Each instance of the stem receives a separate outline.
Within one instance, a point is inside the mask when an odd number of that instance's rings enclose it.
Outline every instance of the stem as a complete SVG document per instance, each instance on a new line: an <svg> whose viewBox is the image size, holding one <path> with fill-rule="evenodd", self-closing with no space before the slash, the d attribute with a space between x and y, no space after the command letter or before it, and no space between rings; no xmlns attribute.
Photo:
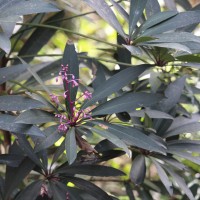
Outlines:
<svg viewBox="0 0 200 200"><path fill-rule="evenodd" d="M103 40L98 39L94 37L85 35L75 31L73 31L69 29L59 27L50 25L43 24L39 24L25 23L15 23L18 25L27 25L35 27L47 28L54 29L70 33L81 36L82 37L86 38L102 43L115 47L120 48L125 48L121 45L119 45L107 42Z"/></svg>

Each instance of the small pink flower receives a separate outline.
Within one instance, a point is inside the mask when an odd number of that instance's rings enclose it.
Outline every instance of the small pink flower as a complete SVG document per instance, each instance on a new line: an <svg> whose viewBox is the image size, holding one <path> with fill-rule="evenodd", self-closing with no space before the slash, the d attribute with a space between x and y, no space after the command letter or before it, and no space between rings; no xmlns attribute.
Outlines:
<svg viewBox="0 0 200 200"><path fill-rule="evenodd" d="M74 79L72 81L71 79L72 85L72 87L75 87L79 85L77 81Z"/></svg>
<svg viewBox="0 0 200 200"><path fill-rule="evenodd" d="M61 132L64 132L68 130L68 126L65 124L61 124L58 126L58 130Z"/></svg>
<svg viewBox="0 0 200 200"><path fill-rule="evenodd" d="M85 91L83 94L84 101L85 100L93 98L92 97L92 93L88 92L90 91Z"/></svg>
<svg viewBox="0 0 200 200"><path fill-rule="evenodd" d="M58 96L54 95L55 94L50 94L51 101L57 104L59 104L59 101Z"/></svg>

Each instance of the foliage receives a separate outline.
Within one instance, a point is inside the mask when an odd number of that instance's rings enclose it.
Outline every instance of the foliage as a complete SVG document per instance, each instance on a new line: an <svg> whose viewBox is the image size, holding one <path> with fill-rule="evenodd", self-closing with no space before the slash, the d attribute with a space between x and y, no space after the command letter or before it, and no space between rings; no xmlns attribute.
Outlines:
<svg viewBox="0 0 200 200"><path fill-rule="evenodd" d="M169 198L178 199L198 199L199 182L194 176L200 170L196 166L200 165L200 143L197 133L200 129L198 74L200 63L200 39L194 33L200 21L199 5L193 8L187 0L181 1L167 1L163 10L157 0L133 0L127 1L83 0L84 6L89 6L116 31L117 40L116 44L77 32L64 26L63 21L81 16L77 14L66 19L66 13L53 3L40 0L0 0L0 23L1 27L0 38L1 57L0 70L0 110L1 148L0 163L2 164L0 182L0 200L20 200L24 199L37 200L42 199L65 200L94 200L109 200L121 198L116 195L108 193L102 188L93 183L94 177L116 177L115 181L120 183L126 190L125 196L131 200L136 198L143 199L156 199L155 194ZM108 59L101 57L89 57L86 52L77 52L72 40L67 40L62 58L47 63L41 59L39 63L37 58L50 40L59 32L68 33L72 39L76 35L96 41L97 44L110 45L111 48L98 49L115 59ZM128 156L131 161L130 173L126 174L121 168L114 168L106 161L123 156ZM119 69L111 70L100 61L117 64ZM82 75L89 71L93 76L84 83ZM153 166L158 175L150 176ZM181 6L184 11L178 12L175 5ZM20 29L13 33L16 24L20 25ZM24 17L20 23L21 16L31 14L28 19ZM91 13L81 14L82 18ZM196 108L192 113L188 108ZM191 137L186 137L189 132ZM66 4L70 7L70 2Z"/></svg>

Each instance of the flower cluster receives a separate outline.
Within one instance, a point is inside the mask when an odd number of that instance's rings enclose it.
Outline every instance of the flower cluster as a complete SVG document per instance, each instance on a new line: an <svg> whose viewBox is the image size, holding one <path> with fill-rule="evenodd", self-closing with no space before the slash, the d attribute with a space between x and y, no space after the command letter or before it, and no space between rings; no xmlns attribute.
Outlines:
<svg viewBox="0 0 200 200"><path fill-rule="evenodd" d="M77 110L75 104L79 99L88 100L92 98L92 94L88 91L84 91L80 97L74 102L71 102L70 98L68 98L68 95L70 95L68 90L67 90L63 92L63 97L68 100L70 105L73 105L72 110L71 108L72 113L70 116L66 114L56 114L55 117L59 119L60 126L59 124L58 129L61 132L66 132L69 128L70 126L74 126L78 123L83 119L91 119L91 115L89 113L91 110L88 108L84 110ZM56 78L56 82L61 76L63 83L67 84L71 83L72 85L72 87L78 87L79 83L79 79L75 79L77 78L72 74L67 73L69 69L68 65L64 66L65 65L61 65L61 70L59 73L59 77ZM57 104L58 106L60 103L58 97L59 96L53 95L55 94L50 94L51 101Z"/></svg>

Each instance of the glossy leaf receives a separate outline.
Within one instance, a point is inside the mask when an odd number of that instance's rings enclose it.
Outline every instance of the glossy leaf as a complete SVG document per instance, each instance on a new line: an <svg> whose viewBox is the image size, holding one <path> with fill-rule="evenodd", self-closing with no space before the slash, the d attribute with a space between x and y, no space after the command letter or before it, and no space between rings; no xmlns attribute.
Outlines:
<svg viewBox="0 0 200 200"><path fill-rule="evenodd" d="M190 200L195 200L195 199L192 193L186 184L183 178L176 173L172 170L169 168L165 167L165 170L169 171L168 172L173 178L179 186L184 192L188 197Z"/></svg>
<svg viewBox="0 0 200 200"><path fill-rule="evenodd" d="M74 127L73 127L69 129L66 135L65 141L65 145L66 153L69 164L72 164L75 160L77 156L77 148L75 135L75 131Z"/></svg>
<svg viewBox="0 0 200 200"><path fill-rule="evenodd" d="M102 85L95 89L95 90L92 95L92 99L87 102L83 105L83 108L85 108L90 105L110 95L115 92L119 91L121 88L125 86L129 83L133 81L138 78L138 76L142 73L148 68L151 66L147 64L143 64L145 65L134 66L136 67L130 67L126 69L121 71L114 75L109 79L102 84Z"/></svg>
<svg viewBox="0 0 200 200"><path fill-rule="evenodd" d="M5 184L5 199L7 199L11 194L14 189L19 186L19 185L22 181L30 172L35 166L35 164L29 159L27 158L23 160L19 166L20 167L15 168L11 167L7 167L6 173Z"/></svg>
<svg viewBox="0 0 200 200"><path fill-rule="evenodd" d="M145 31L144 30L148 29L149 28L154 26L164 21L173 17L179 13L175 11L166 11L164 12L158 12L157 14L153 15L147 19L147 21L142 25L141 30L143 31L145 32L143 33L146 35L147 35Z"/></svg>
<svg viewBox="0 0 200 200"><path fill-rule="evenodd" d="M68 175L72 175L77 174L93 176L106 176L104 177L111 176L121 176L126 175L123 172L117 169L115 169L111 167L96 165L82 165L84 166L78 165L70 165L72 166L67 166L63 168L58 168L60 169L56 170L56 173Z"/></svg>
<svg viewBox="0 0 200 200"><path fill-rule="evenodd" d="M130 21L129 20L129 16L125 9L118 3L114 0L110 0L114 7L118 10L119 14L121 14L121 15L126 22Z"/></svg>
<svg viewBox="0 0 200 200"><path fill-rule="evenodd" d="M38 143L36 143L34 151L37 152L41 151L41 150L49 148L51 146L57 142L62 136L61 132L60 134L57 128L59 127L56 126L51 127L53 128L53 129L50 135L49 135L40 142Z"/></svg>
<svg viewBox="0 0 200 200"><path fill-rule="evenodd" d="M146 150L160 152L161 154L165 154L165 149L161 146L156 143L153 139L149 137L139 130L135 128L126 126L122 126L114 124L112 124L102 121L94 121L90 122L90 123L101 126L102 123L103 127L105 126L107 132L109 132L114 135L115 135L120 139L124 141L129 145L132 145L143 149L144 147Z"/></svg>
<svg viewBox="0 0 200 200"><path fill-rule="evenodd" d="M66 176L66 180L67 180L73 183L79 188L85 191L93 196L99 200L112 200L112 198L106 193L101 189L95 185L89 182L79 178L75 177L70 177Z"/></svg>
<svg viewBox="0 0 200 200"><path fill-rule="evenodd" d="M130 51L131 55L142 55L143 52L142 51L139 47L129 45L125 45L123 44L124 47L129 51Z"/></svg>
<svg viewBox="0 0 200 200"><path fill-rule="evenodd" d="M38 180L36 181L35 181L29 185L17 195L16 199L14 200L25 200L23 199L35 200L38 195L39 195L39 191L41 190L42 184L42 180Z"/></svg>
<svg viewBox="0 0 200 200"><path fill-rule="evenodd" d="M0 157L0 162L1 164L5 164L12 167L18 167L21 162L22 161L24 157L20 155L16 154L1 154Z"/></svg>
<svg viewBox="0 0 200 200"><path fill-rule="evenodd" d="M153 161L153 162L155 165L157 169L157 172L161 180L168 192L171 196L173 195L173 191L172 184L169 179L166 173L160 164L154 160Z"/></svg>
<svg viewBox="0 0 200 200"><path fill-rule="evenodd" d="M32 124L40 124L44 123L51 122L55 121L55 116L48 112L41 110L29 110L27 111L26 111L21 114L16 118L15 123Z"/></svg>
<svg viewBox="0 0 200 200"><path fill-rule="evenodd" d="M94 132L107 139L111 142L115 144L117 146L121 148L130 156L130 153L126 144L122 141L114 134L113 135L110 131L109 133L106 129L101 130L90 126L87 126L88 129Z"/></svg>
<svg viewBox="0 0 200 200"><path fill-rule="evenodd" d="M11 80L15 77L20 75L22 72L26 71L26 69L27 65L21 64L19 65L15 65L13 66L0 68L0 84L1 84L7 81Z"/></svg>
<svg viewBox="0 0 200 200"><path fill-rule="evenodd" d="M157 0L148 0L146 5L146 9L145 7L147 18L149 18L151 16L156 14L160 12L160 6Z"/></svg>
<svg viewBox="0 0 200 200"><path fill-rule="evenodd" d="M29 110L35 108L41 108L45 105L38 101L24 96L16 95L3 95L5 96L0 96L0 111L16 111Z"/></svg>
<svg viewBox="0 0 200 200"><path fill-rule="evenodd" d="M0 48L7 53L9 53L11 48L11 46L10 41L8 37L5 33L1 32L0 35Z"/></svg>
<svg viewBox="0 0 200 200"><path fill-rule="evenodd" d="M68 74L73 74L75 78L75 80L76 78L78 83L79 81L79 64L77 54L75 50L75 48L74 44L70 41L66 44L63 56L62 65L66 66L67 64L68 66ZM77 92L78 88L77 86L73 87L72 81L71 83L67 83L65 80L63 83L65 91L67 92L66 95L67 95L65 103L67 108L71 115L73 112L73 108L76 97Z"/></svg>
<svg viewBox="0 0 200 200"><path fill-rule="evenodd" d="M145 158L143 155L139 155L134 158L130 172L130 179L137 185L138 185L142 184L145 178L146 173L146 169Z"/></svg>
<svg viewBox="0 0 200 200"><path fill-rule="evenodd" d="M132 111L140 107L145 107L153 105L159 102L162 98L162 96L153 94L138 92L139 93L128 93L121 96L113 99L105 103L100 105L94 109L92 111L92 116L98 115L102 115L109 114L117 113L125 111Z"/></svg>
<svg viewBox="0 0 200 200"><path fill-rule="evenodd" d="M123 30L120 24L115 15L111 9L108 5L104 0L97 0L99 1L91 0L83 0L91 7L106 21L120 34L123 38L126 38L126 35Z"/></svg>
<svg viewBox="0 0 200 200"><path fill-rule="evenodd" d="M161 33L172 30L175 30L179 28L185 27L189 25L195 24L200 22L200 13L197 11L188 11L186 12L182 12L177 14L176 13L174 17L170 18L169 18L163 22L145 31L142 35L150 36Z"/></svg>
<svg viewBox="0 0 200 200"><path fill-rule="evenodd" d="M142 15L147 2L147 0L131 0L130 10L129 17L129 36L131 37L137 24L137 23Z"/></svg>

